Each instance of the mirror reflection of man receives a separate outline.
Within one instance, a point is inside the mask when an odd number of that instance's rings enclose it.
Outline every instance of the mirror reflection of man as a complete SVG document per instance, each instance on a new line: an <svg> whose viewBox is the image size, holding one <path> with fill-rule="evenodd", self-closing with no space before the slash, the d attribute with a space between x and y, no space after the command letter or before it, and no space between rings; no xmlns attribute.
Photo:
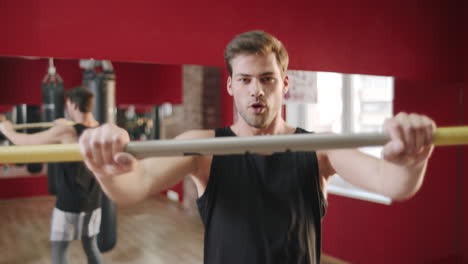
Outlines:
<svg viewBox="0 0 468 264"><path fill-rule="evenodd" d="M57 198L55 207L53 211L50 237L51 241L51 258L53 264L62 264L67 263L66 253L71 240L81 240L83 248L89 263L102 263L102 257L97 245L97 234L99 233L101 218L100 200L101 192L99 185L90 171L86 169L82 162L59 163L59 174L57 178ZM95 127L99 125L92 115L92 109L94 101L94 96L88 89L81 87L76 87L66 91L66 116L76 124L70 126L68 121L64 119L59 119L54 122L54 126L44 131L31 134L19 133L14 130L11 122L5 120L0 123L0 130L14 145L32 145L45 144L76 143L80 135L88 128Z"/></svg>

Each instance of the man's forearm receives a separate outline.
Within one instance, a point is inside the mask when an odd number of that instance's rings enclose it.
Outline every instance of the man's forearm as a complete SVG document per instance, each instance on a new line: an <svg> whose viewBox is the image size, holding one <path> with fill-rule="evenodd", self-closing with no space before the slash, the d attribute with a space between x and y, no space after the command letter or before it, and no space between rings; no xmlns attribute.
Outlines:
<svg viewBox="0 0 468 264"><path fill-rule="evenodd" d="M15 145L30 145L27 143L29 143L28 139L29 135L21 133L17 133L16 131L11 130L7 130L2 133Z"/></svg>
<svg viewBox="0 0 468 264"><path fill-rule="evenodd" d="M98 174L96 177L101 186L102 190L106 193L109 198L118 204L124 205L133 204L143 200L148 196L151 188L151 184L148 181L144 174L143 167L139 162L135 169L131 172L124 174L112 177L100 177Z"/></svg>
<svg viewBox="0 0 468 264"><path fill-rule="evenodd" d="M71 127L64 126L62 127L54 127L47 130L31 134L19 133L12 129L2 129L3 134L15 145L27 145L50 144L54 144L61 143L65 139L75 139L76 135L75 130Z"/></svg>
<svg viewBox="0 0 468 264"><path fill-rule="evenodd" d="M422 184L427 166L427 159L419 163L409 166L404 166L395 164L382 160L380 162L380 173L381 180L380 193L390 197L395 200L405 200L409 198L415 194L420 188Z"/></svg>
<svg viewBox="0 0 468 264"><path fill-rule="evenodd" d="M367 190L381 194L396 200L404 200L412 196L420 187L423 180L425 171L427 164L427 159L406 166L370 156L356 150L335 150L327 152L330 162L337 173L346 180L352 184Z"/></svg>

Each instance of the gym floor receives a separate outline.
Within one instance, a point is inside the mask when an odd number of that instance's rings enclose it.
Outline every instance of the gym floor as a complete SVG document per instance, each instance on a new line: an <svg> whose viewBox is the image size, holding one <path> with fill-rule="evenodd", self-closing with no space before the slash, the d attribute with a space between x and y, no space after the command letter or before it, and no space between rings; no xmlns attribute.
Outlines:
<svg viewBox="0 0 468 264"><path fill-rule="evenodd" d="M113 250L103 255L105 263L118 264L122 263L143 264L175 263L192 264L203 264L203 226L198 215L190 215L177 203L168 200L164 197L159 196L138 205L126 208L118 207L118 243ZM48 196L35 198L4 200L0 200L0 247L1 251L0 258L0 264L50 264L49 243L49 234L51 213L56 197ZM80 241L73 241L68 252L69 264L86 264L86 259ZM322 264L345 263L328 256L324 256Z"/></svg>
<svg viewBox="0 0 468 264"><path fill-rule="evenodd" d="M192 216L187 214L179 204L169 201L163 197L157 197L130 208L118 208L118 243L113 250L103 255L106 263L132 263L136 264L181 263L195 264L203 263L203 227L198 215ZM0 247L2 254L0 254L0 264L43 264L50 263L49 244L49 236L51 212L55 201L55 197L41 197L35 198L8 200L0 201ZM68 256L71 264L83 264L87 263L79 241L73 241L69 249Z"/></svg>

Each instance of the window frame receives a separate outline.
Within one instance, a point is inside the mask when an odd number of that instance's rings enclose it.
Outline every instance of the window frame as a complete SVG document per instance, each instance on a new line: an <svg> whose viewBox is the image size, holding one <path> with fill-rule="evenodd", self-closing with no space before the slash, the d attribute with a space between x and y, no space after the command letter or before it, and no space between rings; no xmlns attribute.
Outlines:
<svg viewBox="0 0 468 264"><path fill-rule="evenodd" d="M338 175L334 174L329 180L327 187L327 193L340 196L361 200L387 205L392 204L392 199L383 195L368 191L357 187L347 182ZM341 96L342 105L341 112L341 124L340 133L352 133L355 131L354 124L356 122L354 112L356 108L354 98L355 94L353 84L353 79L356 76L368 76L372 77L372 75L344 74L339 73L342 77ZM286 99L286 112L285 114L288 124L305 128L305 129L310 130L310 125L308 121L308 115L310 114L311 104L319 102L317 101L310 103L302 103L299 101L291 102ZM391 96L391 101L385 101L385 103L390 102L391 108L391 114L393 114L393 105L394 83L393 77L385 76L374 76L377 77L384 77L389 78L392 91ZM310 72L318 82L320 72ZM320 89L318 84L311 86L311 89L317 89L316 94L318 94ZM368 154L370 148L362 148L361 151ZM373 149L378 148L382 149L382 147L373 147ZM292 75L294 75L294 71L290 71Z"/></svg>

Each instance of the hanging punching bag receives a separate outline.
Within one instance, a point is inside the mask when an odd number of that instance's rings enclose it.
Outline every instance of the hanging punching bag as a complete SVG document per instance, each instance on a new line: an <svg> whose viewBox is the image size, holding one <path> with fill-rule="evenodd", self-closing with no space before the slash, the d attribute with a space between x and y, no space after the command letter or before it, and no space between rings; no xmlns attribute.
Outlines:
<svg viewBox="0 0 468 264"><path fill-rule="evenodd" d="M54 66L52 57L50 58L48 71L41 84L42 88L42 102L43 100L42 109L42 118L43 122L52 122L56 119L64 117L64 84L62 79L56 71L56 69ZM48 189L51 194L56 194L57 186L58 165L55 163L47 163L48 185Z"/></svg>
<svg viewBox="0 0 468 264"><path fill-rule="evenodd" d="M115 123L115 76L110 61L99 62L87 60L82 60L80 63L81 67L84 68L83 77L83 86L87 87L94 95L95 104L93 110L93 115L99 123ZM107 252L115 247L117 240L117 228L116 207L114 203L103 193L101 200L101 208L102 212L101 221L100 232L98 235L98 247L101 252ZM100 64L103 66L103 72L96 74L95 67Z"/></svg>
<svg viewBox="0 0 468 264"><path fill-rule="evenodd" d="M99 112L101 117L100 123L115 123L116 118L115 95L115 76L112 65L109 61L101 61L103 72L97 75L101 95L100 99L101 107ZM117 227L116 206L107 196L103 195L101 200L102 216L102 224L100 228L100 234L98 237L98 246L101 252L105 252L114 248L117 241Z"/></svg>
<svg viewBox="0 0 468 264"><path fill-rule="evenodd" d="M41 117L40 108L38 105L19 104L14 106L13 113L13 122L16 124L37 123L41 121ZM42 171L43 163L29 163L25 165L28 172L33 174L38 173ZM25 133L35 133L41 130L37 128L30 128L28 129L23 129L18 132ZM16 164L16 166L23 166L26 164Z"/></svg>
<svg viewBox="0 0 468 264"><path fill-rule="evenodd" d="M27 105L26 110L26 123L36 123L41 122L41 107L38 105ZM40 173L41 172L43 167L43 163L29 163L25 166L27 167L27 171L32 174ZM30 128L26 130L26 133L36 133L40 131L40 129L38 128Z"/></svg>

